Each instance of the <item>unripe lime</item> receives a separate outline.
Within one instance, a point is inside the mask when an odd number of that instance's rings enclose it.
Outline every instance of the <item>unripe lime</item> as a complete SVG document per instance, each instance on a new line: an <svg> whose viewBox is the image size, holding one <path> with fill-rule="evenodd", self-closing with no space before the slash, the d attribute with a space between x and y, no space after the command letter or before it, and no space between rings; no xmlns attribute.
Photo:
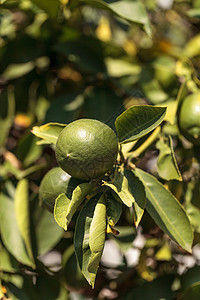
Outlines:
<svg viewBox="0 0 200 300"><path fill-rule="evenodd" d="M186 139L195 145L200 145L200 92L197 92L197 93L190 95L184 99L181 105L178 117L178 124L180 131Z"/></svg>
<svg viewBox="0 0 200 300"><path fill-rule="evenodd" d="M58 138L56 146L56 156L59 166L67 173L76 178L87 180L103 176L107 172L112 169L114 163L115 163L118 151L118 140L113 130L105 124L97 120L89 119L79 119L66 126L61 132Z"/></svg>
<svg viewBox="0 0 200 300"><path fill-rule="evenodd" d="M66 193L68 185L69 180L71 176L58 167L55 167L48 171L45 176L44 176L40 185L39 193L39 197L42 204L51 212L53 212L55 200L62 193Z"/></svg>

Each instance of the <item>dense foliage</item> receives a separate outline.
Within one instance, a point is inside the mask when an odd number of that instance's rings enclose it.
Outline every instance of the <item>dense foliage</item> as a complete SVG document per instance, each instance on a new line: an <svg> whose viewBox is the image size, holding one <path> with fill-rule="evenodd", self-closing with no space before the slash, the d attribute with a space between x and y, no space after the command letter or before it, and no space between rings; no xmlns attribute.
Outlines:
<svg viewBox="0 0 200 300"><path fill-rule="evenodd" d="M184 109L184 102L197 95L195 107L199 107L200 36L199 31L200 1L115 0L111 1L91 0L0 0L0 190L0 299L50 300L81 299L192 299L199 299L200 289L200 226L199 143L200 109ZM67 182L71 181L69 190L65 190L57 175L52 175L43 192L50 188L53 192L54 176L57 189L54 211L44 200L46 196L39 188L45 175L58 171L55 150L57 139L64 127L71 122L81 118L97 119L107 124L116 132L120 147L115 172L107 175L100 183L67 178ZM189 126L196 120L195 131Z"/></svg>

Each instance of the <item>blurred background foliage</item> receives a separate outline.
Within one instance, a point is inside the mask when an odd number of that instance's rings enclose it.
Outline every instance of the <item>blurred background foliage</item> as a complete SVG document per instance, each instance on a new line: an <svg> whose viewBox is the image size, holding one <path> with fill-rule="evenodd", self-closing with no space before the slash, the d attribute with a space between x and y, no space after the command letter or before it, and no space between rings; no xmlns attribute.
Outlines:
<svg viewBox="0 0 200 300"><path fill-rule="evenodd" d="M112 1L68 0L0 0L0 190L0 299L36 300L41 299L55 300L76 299L175 299L194 300L200 298L200 222L199 149L185 140L178 130L176 121L177 103L190 93L196 92L200 83L199 73L200 69L200 0L176 0ZM176 245L164 235L146 212L136 234L131 213L125 208L119 223L120 236L108 235L95 289L91 289L79 271L73 249L74 224L72 220L69 232L65 232L55 223L53 215L39 205L38 192L41 179L48 170L56 165L53 146L37 144L38 139L29 132L33 126L53 122L67 123L82 117L98 119L113 127L116 116L132 105L142 104L163 105L169 108L162 132L172 136L175 154L184 181L168 180L168 176L156 167L156 161L163 148L162 143L153 144L142 148L143 139L134 146L130 155L134 163L157 176L161 176L161 181L171 190L186 209L195 233L193 254L188 254Z"/></svg>

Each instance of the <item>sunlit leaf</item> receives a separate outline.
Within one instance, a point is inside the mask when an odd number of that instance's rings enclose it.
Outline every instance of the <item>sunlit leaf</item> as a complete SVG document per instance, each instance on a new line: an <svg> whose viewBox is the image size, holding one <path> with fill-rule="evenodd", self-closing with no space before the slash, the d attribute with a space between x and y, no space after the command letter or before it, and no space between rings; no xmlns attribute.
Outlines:
<svg viewBox="0 0 200 300"><path fill-rule="evenodd" d="M36 136L48 141L49 142L55 144L56 144L57 139L59 135L63 128L67 126L66 124L54 123L47 123L47 124L40 126L34 126L31 132Z"/></svg>
<svg viewBox="0 0 200 300"><path fill-rule="evenodd" d="M1 193L0 196L0 228L2 240L4 244L9 251L17 260L23 264L31 266L34 266L33 262L29 257L26 251L24 244L24 242L20 233L16 218L15 210L14 205L14 201L5 195Z"/></svg>
<svg viewBox="0 0 200 300"><path fill-rule="evenodd" d="M142 137L157 127L163 120L165 116L166 110L166 108L162 107L158 107L152 106L148 105L150 106L134 106L128 109L117 118L115 124L120 143L126 143L131 142Z"/></svg>
<svg viewBox="0 0 200 300"><path fill-rule="evenodd" d="M68 199L66 195L63 193L58 196L55 201L54 212L54 217L59 226L67 230L66 219L66 214L70 203L70 199Z"/></svg>
<svg viewBox="0 0 200 300"><path fill-rule="evenodd" d="M192 230L191 225L185 211L177 199L173 196L171 192L164 187L155 177L137 168L136 173L139 177L143 184L145 188L146 194L148 200L146 206L148 212L160 228L166 233L184 249L191 252L191 248L193 240L193 234Z"/></svg>
<svg viewBox="0 0 200 300"><path fill-rule="evenodd" d="M127 171L125 172L120 171L116 171L114 178L112 183L105 183L105 185L110 187L114 192L117 196L126 206L131 207L135 200L134 195L132 188L131 181L131 176L134 175Z"/></svg>
<svg viewBox="0 0 200 300"><path fill-rule="evenodd" d="M66 214L66 229L69 224L73 216L77 209L85 199L86 197L90 192L93 188L95 186L91 183L83 183L79 185L78 185L73 192L71 201L70 201Z"/></svg>
<svg viewBox="0 0 200 300"><path fill-rule="evenodd" d="M18 182L16 189L14 201L15 210L17 223L21 235L23 239L29 256L32 261L34 262L33 254L32 250L31 235L30 236L31 230L30 225L29 204L29 191L28 182L26 179L22 179L22 180Z"/></svg>
<svg viewBox="0 0 200 300"><path fill-rule="evenodd" d="M74 240L74 246L76 255L79 265L80 268L87 281L90 283L90 279L88 269L88 263L90 259L91 253L91 251L89 245L89 237L90 227L92 220L95 208L96 205L99 199L100 195L96 195L96 196L88 201L81 211L78 217L76 224Z"/></svg>
<svg viewBox="0 0 200 300"><path fill-rule="evenodd" d="M89 245L91 253L91 255L88 264L88 269L90 281L90 283L94 289L95 280L103 250L105 241L106 225L106 201L105 194L102 194L102 195L98 201L95 208L93 218L90 226L89 237Z"/></svg>
<svg viewBox="0 0 200 300"><path fill-rule="evenodd" d="M178 166L174 152L173 147L173 142L171 137L169 136L170 137L163 139L161 139L157 142L156 147L160 150L157 162L158 173L160 177L166 180L177 180L182 181L182 177L180 172Z"/></svg>
<svg viewBox="0 0 200 300"><path fill-rule="evenodd" d="M34 69L35 65L35 63L33 62L26 62L28 63L16 64L10 64L7 68L2 75L6 80L10 80L18 78L25 75Z"/></svg>

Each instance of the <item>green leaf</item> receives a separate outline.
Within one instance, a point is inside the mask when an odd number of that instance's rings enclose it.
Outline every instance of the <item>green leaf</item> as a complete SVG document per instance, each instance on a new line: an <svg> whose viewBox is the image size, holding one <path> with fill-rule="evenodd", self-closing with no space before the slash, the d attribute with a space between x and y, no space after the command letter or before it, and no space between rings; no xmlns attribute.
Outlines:
<svg viewBox="0 0 200 300"><path fill-rule="evenodd" d="M140 0L135 0L129 1L125 0L121 1L113 1L91 0L80 0L92 6L102 9L107 10L124 19L130 22L133 22L138 23L143 25L145 30L150 37L151 34L151 29L147 13L143 4Z"/></svg>
<svg viewBox="0 0 200 300"><path fill-rule="evenodd" d="M132 174L131 173L127 171L123 172L121 171L116 171L113 181L113 183L105 183L105 185L109 187L113 190L116 195L114 196L115 198L117 194L117 196L126 206L131 207L135 200L132 187L130 182Z"/></svg>
<svg viewBox="0 0 200 300"><path fill-rule="evenodd" d="M118 221L122 213L122 203L116 200L115 198L110 191L107 191L106 195L107 199L107 214L108 222L110 226L114 226Z"/></svg>
<svg viewBox="0 0 200 300"><path fill-rule="evenodd" d="M165 116L166 110L166 108L162 107L158 107L147 105L143 105L145 106L133 106L128 109L123 113L116 119L115 124L120 143L128 143L138 139L142 137L157 127L163 120Z"/></svg>
<svg viewBox="0 0 200 300"><path fill-rule="evenodd" d="M31 134L30 131L27 131L22 137L19 141L17 145L16 152L17 158L21 160L23 164L24 167L28 167L29 166L39 158L42 152L42 147L38 147L38 145L36 144L38 140L38 138Z"/></svg>
<svg viewBox="0 0 200 300"><path fill-rule="evenodd" d="M95 280L103 250L104 248L105 239L106 227L106 201L105 194L103 193L98 202L95 208L93 217L90 228L89 235L89 245L91 253L91 255L88 264L88 269L90 281L90 283L94 289Z"/></svg>
<svg viewBox="0 0 200 300"><path fill-rule="evenodd" d="M66 124L54 123L47 123L47 124L40 126L34 126L31 132L36 136L48 141L49 142L55 144L56 144L57 140L58 137L61 131L67 126Z"/></svg>
<svg viewBox="0 0 200 300"><path fill-rule="evenodd" d="M66 213L68 209L70 203L70 199L63 193L56 198L54 208L54 217L58 225L66 230L67 230L66 219Z"/></svg>
<svg viewBox="0 0 200 300"><path fill-rule="evenodd" d="M135 199L135 201L133 204L133 209L134 223L137 228L139 224L143 215L145 207L146 207L146 195L143 183L141 181L135 173L133 169L131 176L130 174L130 180L129 184L131 185L131 189Z"/></svg>
<svg viewBox="0 0 200 300"><path fill-rule="evenodd" d="M16 189L15 195L14 202L16 217L17 224L19 228L20 233L24 241L28 254L30 258L33 262L34 264L34 261L32 249L31 237L30 233L31 233L30 225L29 204L29 197L28 193L29 191L28 182L26 179L22 179L22 180L18 182Z"/></svg>
<svg viewBox="0 0 200 300"><path fill-rule="evenodd" d="M59 226L60 226L66 230L67 230L69 224L73 216L77 209L85 199L94 186L93 184L87 183L82 183L75 187L71 196L72 197L68 197L64 194L59 195L57 199L56 200L54 210L54 215L55 219Z"/></svg>
<svg viewBox="0 0 200 300"><path fill-rule="evenodd" d="M17 273L15 272L19 271L19 265L18 263L12 255L0 244L0 271L3 271L13 273Z"/></svg>
<svg viewBox="0 0 200 300"><path fill-rule="evenodd" d="M26 251L25 247L24 242L20 233L16 218L15 210L14 205L14 201L2 193L0 195L0 225L1 237L4 244L9 251L17 260L23 264L33 267L34 267L33 261L30 259Z"/></svg>
<svg viewBox="0 0 200 300"><path fill-rule="evenodd" d="M160 228L166 233L184 249L187 251L191 252L191 248L193 240L193 234L192 230L191 225L185 211L177 199L173 196L171 192L164 187L155 177L137 168L135 171L137 176L139 177L143 184L145 188L146 194L148 200L146 206L148 212Z"/></svg>
<svg viewBox="0 0 200 300"><path fill-rule="evenodd" d="M73 192L71 201L70 201L66 215L66 228L67 228L73 216L77 209L85 199L86 197L90 192L93 189L94 185L95 184L89 183L83 183L79 185L78 185Z"/></svg>
<svg viewBox="0 0 200 300"><path fill-rule="evenodd" d="M183 300L188 300L192 299L193 300L197 300L199 299L200 285L200 267L198 266L194 266L194 267L190 269L182 275L181 280L181 285L183 292Z"/></svg>
<svg viewBox="0 0 200 300"><path fill-rule="evenodd" d="M34 3L40 8L44 10L51 18L55 19L57 18L60 6L60 2L57 0L42 0L44 1L37 0L33 0L33 4Z"/></svg>
<svg viewBox="0 0 200 300"><path fill-rule="evenodd" d="M13 120L15 111L15 101L13 89L10 86L8 89L3 92L2 93L0 99L0 126L1 130L0 139L0 149L3 148L6 141L7 136Z"/></svg>
<svg viewBox="0 0 200 300"><path fill-rule="evenodd" d="M95 208L101 194L99 194L89 200L83 208L80 213L77 220L76 224L74 240L74 246L76 255L79 265L80 268L87 281L90 282L90 279L88 269L88 263L90 259L91 253L91 251L89 245L89 235L90 227L92 220Z"/></svg>
<svg viewBox="0 0 200 300"><path fill-rule="evenodd" d="M159 140L156 145L157 149L159 149L159 154L157 162L157 167L159 176L164 179L167 180L177 180L182 181L182 177L179 170L174 152L173 147L173 142L171 137L169 136L168 138L162 139Z"/></svg>
<svg viewBox="0 0 200 300"><path fill-rule="evenodd" d="M58 225L53 217L52 213L40 207L38 202L36 202L35 205L36 206L34 210L32 218L33 218L32 227L33 225L32 232L33 236L33 240L35 241L36 254L38 255L42 255L46 253L55 247L55 246L63 236L63 229L60 227Z"/></svg>

